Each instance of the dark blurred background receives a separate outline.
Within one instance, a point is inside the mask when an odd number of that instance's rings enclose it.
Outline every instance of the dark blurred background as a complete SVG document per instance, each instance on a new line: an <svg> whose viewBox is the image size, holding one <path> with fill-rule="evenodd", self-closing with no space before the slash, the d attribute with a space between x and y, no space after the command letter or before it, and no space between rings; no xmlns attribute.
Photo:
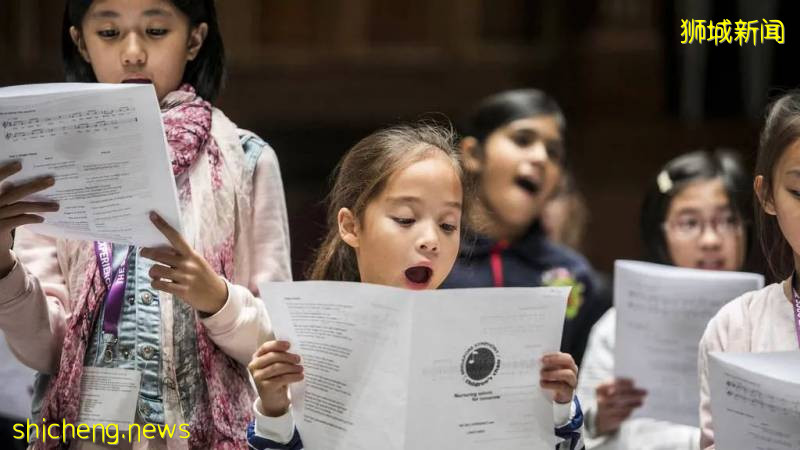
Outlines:
<svg viewBox="0 0 800 450"><path fill-rule="evenodd" d="M798 84L798 39L800 2L789 0L708 0L704 1L624 0L221 0L217 2L228 58L228 81L218 106L241 127L252 129L271 143L280 157L289 210L295 277L299 279L324 228L324 200L332 167L352 144L380 126L442 112L457 122L474 102L488 94L508 88L537 87L552 93L566 110L568 124L567 142L572 168L590 207L591 219L582 250L599 269L609 271L615 258L639 258L638 213L644 186L666 160L687 150L716 145L738 148L752 167L760 119L768 97ZM60 37L63 3L57 0L0 0L0 85L61 81ZM783 20L787 43L697 45L680 45L681 19Z"/></svg>

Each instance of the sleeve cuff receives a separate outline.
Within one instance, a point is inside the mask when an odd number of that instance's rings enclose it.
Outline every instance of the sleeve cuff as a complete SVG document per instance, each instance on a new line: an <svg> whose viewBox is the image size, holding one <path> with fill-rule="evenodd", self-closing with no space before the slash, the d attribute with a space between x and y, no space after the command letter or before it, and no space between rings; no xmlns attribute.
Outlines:
<svg viewBox="0 0 800 450"><path fill-rule="evenodd" d="M255 419L255 432L257 436L262 437L281 444L288 444L292 439L294 434L295 426L292 414L291 405L284 415L277 417L271 417L264 415L261 411L261 398L255 400L253 407Z"/></svg>
<svg viewBox="0 0 800 450"><path fill-rule="evenodd" d="M554 423L557 429L565 426L570 423L572 418L575 414L575 405L574 400L567 403L554 403L553 411L554 415Z"/></svg>
<svg viewBox="0 0 800 450"><path fill-rule="evenodd" d="M0 297L0 306L9 305L26 293L26 278L27 274L22 264L19 263L18 259L14 255L15 261L14 266L8 274L0 280L0 292L6 293L10 293L11 295Z"/></svg>
<svg viewBox="0 0 800 450"><path fill-rule="evenodd" d="M218 312L210 316L201 318L202 322L208 331L210 336L215 336L227 333L235 328L243 309L242 299L236 290L236 286L231 283L227 280L223 278L227 286L228 296L224 305Z"/></svg>

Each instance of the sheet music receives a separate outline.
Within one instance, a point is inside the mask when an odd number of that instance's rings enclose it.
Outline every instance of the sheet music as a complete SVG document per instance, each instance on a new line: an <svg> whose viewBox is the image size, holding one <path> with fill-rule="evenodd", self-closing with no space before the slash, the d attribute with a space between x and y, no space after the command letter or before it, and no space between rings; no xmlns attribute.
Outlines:
<svg viewBox="0 0 800 450"><path fill-rule="evenodd" d="M712 352L709 356L709 377L715 444L717 450L736 450L747 448L770 450L800 449L800 352L750 353L730 353Z"/></svg>
<svg viewBox="0 0 800 450"><path fill-rule="evenodd" d="M134 107L130 103L114 108L104 108L100 107L89 109L68 110L60 114L50 116L22 118L27 114L19 114L2 122L2 126L6 141L17 143L26 141L30 142L49 137L64 137L77 134L86 134L125 129L127 124L134 124L139 120L136 116Z"/></svg>
<svg viewBox="0 0 800 450"><path fill-rule="evenodd" d="M276 337L291 341L293 350L303 357L306 381L291 385L292 407L295 421L307 450L457 448L462 450L496 448L499 441L504 449L552 450L555 444L552 402L539 386L539 360L543 353L558 351L569 288L523 288L414 291L360 283L320 282L263 283L260 287Z"/></svg>
<svg viewBox="0 0 800 450"><path fill-rule="evenodd" d="M154 209L169 223L181 231L180 216L176 190L155 91L151 85L117 85L61 83L45 85L18 86L0 89L0 162L21 161L24 169L7 181L18 183L45 175L54 175L57 184L30 199L59 201L61 208L57 213L43 213L45 223L28 226L34 231L59 237L90 240L99 240L144 246L169 244L150 222L148 212Z"/></svg>
<svg viewBox="0 0 800 450"><path fill-rule="evenodd" d="M632 261L616 261L615 266L614 302L617 313L615 363L615 375L633 379L636 385L649 391L643 406L634 411L632 417L647 417L692 426L698 425L699 387L697 376L697 360L698 344L707 323L723 305L746 292L763 287L763 276L749 273L699 270Z"/></svg>

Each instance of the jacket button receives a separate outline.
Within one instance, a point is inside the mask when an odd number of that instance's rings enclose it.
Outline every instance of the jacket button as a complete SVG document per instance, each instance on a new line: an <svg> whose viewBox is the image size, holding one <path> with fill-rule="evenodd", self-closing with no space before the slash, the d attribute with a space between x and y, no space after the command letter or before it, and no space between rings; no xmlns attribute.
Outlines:
<svg viewBox="0 0 800 450"><path fill-rule="evenodd" d="M153 347L149 346L146 346L142 348L141 353L142 358L145 359L150 360L153 355L154 351Z"/></svg>

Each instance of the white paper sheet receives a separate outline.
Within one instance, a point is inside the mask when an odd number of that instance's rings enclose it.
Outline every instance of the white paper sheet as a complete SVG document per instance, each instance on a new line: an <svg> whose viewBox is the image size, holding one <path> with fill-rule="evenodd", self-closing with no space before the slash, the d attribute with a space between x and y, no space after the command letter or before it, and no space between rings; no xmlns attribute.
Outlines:
<svg viewBox="0 0 800 450"><path fill-rule="evenodd" d="M615 265L614 284L614 304L617 311L615 363L615 375L633 379L637 386L647 390L648 394L642 407L635 410L632 417L647 417L692 426L698 426L699 388L697 377L697 360L698 344L707 323L723 305L746 292L763 287L763 276L749 273L697 270L632 261L617 261Z"/></svg>
<svg viewBox="0 0 800 450"><path fill-rule="evenodd" d="M711 352L709 359L709 374L711 401L716 450L758 449L763 450L795 450L800 448L800 352L750 353L729 353Z"/></svg>
<svg viewBox="0 0 800 450"><path fill-rule="evenodd" d="M58 237L89 240L98 240L143 246L156 246L169 243L149 221L148 212L154 209L177 230L182 231L176 190L156 95L152 85L59 83L53 84L16 86L0 89L0 165L15 160L22 161L23 170L7 180L15 183L46 175L54 175L57 184L30 199L59 201L61 208L57 213L43 213L45 223L28 226L34 231Z"/></svg>
<svg viewBox="0 0 800 450"><path fill-rule="evenodd" d="M260 288L277 337L289 340L303 359L307 381L292 386L293 412L307 450L456 448L466 450L492 448L538 450L552 450L555 444L552 403L539 387L539 358L545 353L558 351L569 288L526 288L412 291L359 283L299 282L263 284Z"/></svg>

